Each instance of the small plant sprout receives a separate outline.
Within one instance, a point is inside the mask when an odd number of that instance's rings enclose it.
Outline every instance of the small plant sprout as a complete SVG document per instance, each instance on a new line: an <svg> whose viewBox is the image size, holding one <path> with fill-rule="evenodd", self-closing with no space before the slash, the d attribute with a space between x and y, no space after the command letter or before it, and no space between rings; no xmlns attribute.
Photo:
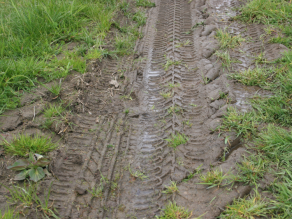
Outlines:
<svg viewBox="0 0 292 219"><path fill-rule="evenodd" d="M123 112L127 115L129 113L129 109L127 109Z"/></svg>
<svg viewBox="0 0 292 219"><path fill-rule="evenodd" d="M167 71L168 71L169 67L176 65L180 65L182 62L178 60L175 61L170 59L165 56L166 58L166 62L164 66L164 70Z"/></svg>
<svg viewBox="0 0 292 219"><path fill-rule="evenodd" d="M230 55L228 51L222 52L218 50L218 51L215 52L215 54L222 62L222 66L225 67L229 68L230 67L232 62L235 62L232 60L231 59Z"/></svg>
<svg viewBox="0 0 292 219"><path fill-rule="evenodd" d="M98 184L100 185L94 187L89 190L86 190L92 195L91 199L94 198L100 198L104 195L103 194L104 187L102 183Z"/></svg>
<svg viewBox="0 0 292 219"><path fill-rule="evenodd" d="M228 95L227 93L219 91L220 99L227 99Z"/></svg>
<svg viewBox="0 0 292 219"><path fill-rule="evenodd" d="M129 167L129 171L132 177L134 177L136 180L137 178L143 180L148 179L148 176L147 176L142 172L138 170L135 171L130 168L132 167Z"/></svg>
<svg viewBox="0 0 292 219"><path fill-rule="evenodd" d="M172 180L170 185L165 187L166 189L163 191L161 192L167 194L172 194L176 192L178 192L178 190L176 182L173 181Z"/></svg>
<svg viewBox="0 0 292 219"><path fill-rule="evenodd" d="M191 103L190 106L197 107L197 105L193 103Z"/></svg>
<svg viewBox="0 0 292 219"><path fill-rule="evenodd" d="M182 122L184 123L183 124L187 126L191 127L193 124L189 122L191 121L187 120Z"/></svg>
<svg viewBox="0 0 292 219"><path fill-rule="evenodd" d="M189 45L190 44L190 40L185 40L187 41L181 42L174 47L178 48L183 47Z"/></svg>
<svg viewBox="0 0 292 219"><path fill-rule="evenodd" d="M54 208L53 207L53 202L50 204L49 202L51 189L52 183L51 183L49 187L48 192L46 196L44 194L44 203L35 193L35 197L34 200L37 205L38 210L42 211L46 217L52 217L56 219L60 219L59 218L56 214L57 210Z"/></svg>
<svg viewBox="0 0 292 219"><path fill-rule="evenodd" d="M196 168L194 172L189 174L186 178L181 181L186 182L193 178L193 177L201 172L201 168L203 164L202 164Z"/></svg>
<svg viewBox="0 0 292 219"><path fill-rule="evenodd" d="M0 211L1 219L19 219L19 213L17 212L13 212L15 211L9 208L6 208L4 212L1 210Z"/></svg>
<svg viewBox="0 0 292 219"><path fill-rule="evenodd" d="M180 84L178 83L171 83L169 82L166 86L166 87L171 88L181 87L180 86Z"/></svg>
<svg viewBox="0 0 292 219"><path fill-rule="evenodd" d="M229 146L231 146L230 141L229 141L231 136L226 136L224 140L225 144L227 144L228 142Z"/></svg>
<svg viewBox="0 0 292 219"><path fill-rule="evenodd" d="M223 174L222 170L220 171L217 169L209 171L205 174L201 174L200 176L200 179L202 183L198 183L198 184L202 184L210 186L206 189L212 188L216 186L218 187L223 185L222 184L224 180L228 179L228 176L229 172L225 174ZM224 185L228 185L230 183L228 183Z"/></svg>
<svg viewBox="0 0 292 219"><path fill-rule="evenodd" d="M177 114L178 113L182 113L183 109L179 106L177 105L173 105L175 106L172 106L167 110L169 114L176 113Z"/></svg>
<svg viewBox="0 0 292 219"><path fill-rule="evenodd" d="M159 94L162 96L163 96L163 98L167 99L172 97L172 92L169 92L165 93L163 92Z"/></svg>
<svg viewBox="0 0 292 219"><path fill-rule="evenodd" d="M176 133L178 134L172 134L171 137L172 138L164 139L169 143L168 146L173 148L174 149L175 149L180 145L187 143L188 139L184 134Z"/></svg>
<svg viewBox="0 0 292 219"><path fill-rule="evenodd" d="M61 79L59 83L55 82L50 88L44 85L43 86L49 90L55 97L54 98L60 97L59 96L62 89L61 85L62 87Z"/></svg>
<svg viewBox="0 0 292 219"><path fill-rule="evenodd" d="M203 85L204 83L205 85L209 83L210 80L202 74L201 75L203 81Z"/></svg>
<svg viewBox="0 0 292 219"><path fill-rule="evenodd" d="M27 178L29 175L30 180L36 182L40 180L45 177L45 174L48 173L47 169L45 168L50 162L49 160L41 155L37 154L30 154L28 159L21 159L16 161L12 166L8 166L7 169L11 169L17 171L22 171L16 175L14 179L15 180L23 180Z"/></svg>
<svg viewBox="0 0 292 219"><path fill-rule="evenodd" d="M161 216L156 216L156 219L190 219L193 213L183 207L177 206L178 205L174 202L169 202L168 206L167 204L165 208L165 209L162 210L162 212Z"/></svg>
<svg viewBox="0 0 292 219"><path fill-rule="evenodd" d="M123 95L122 94L121 99L126 99L124 100L128 99L129 100L133 100L131 96L132 93L132 89L128 95Z"/></svg>

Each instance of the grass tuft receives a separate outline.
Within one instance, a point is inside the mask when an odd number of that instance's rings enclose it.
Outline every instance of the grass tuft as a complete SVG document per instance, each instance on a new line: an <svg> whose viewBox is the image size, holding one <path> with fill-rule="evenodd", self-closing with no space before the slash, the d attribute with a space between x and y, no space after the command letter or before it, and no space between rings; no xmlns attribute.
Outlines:
<svg viewBox="0 0 292 219"><path fill-rule="evenodd" d="M35 153L44 155L45 154L51 151L52 151L58 147L58 145L52 142L50 137L46 137L37 135L32 137L32 136L21 134L19 135L14 137L13 142L9 143L5 140L5 151L14 155L18 155L24 157L28 155L30 153Z"/></svg>
<svg viewBox="0 0 292 219"><path fill-rule="evenodd" d="M172 194L176 192L178 192L177 183L173 181L170 182L172 183L168 186L166 186L166 190L162 191L162 193L168 194Z"/></svg>
<svg viewBox="0 0 292 219"><path fill-rule="evenodd" d="M168 143L169 142L168 146L173 148L176 149L179 145L187 143L188 139L184 134L176 133L178 134L173 134L172 133L171 138L165 139Z"/></svg>
<svg viewBox="0 0 292 219"><path fill-rule="evenodd" d="M221 46L220 48L223 49L232 49L238 46L243 42L246 40L239 35L235 36L233 36L227 32L227 28L223 29L219 29L216 34L215 37L218 39Z"/></svg>
<svg viewBox="0 0 292 219"><path fill-rule="evenodd" d="M193 213L183 207L177 206L178 205L174 202L169 202L168 206L167 204L165 208L165 209L162 210L162 215L160 216L156 216L157 219L187 219L191 218L192 214Z"/></svg>
<svg viewBox="0 0 292 219"><path fill-rule="evenodd" d="M271 207L269 207L270 202L262 198L259 193L255 189L255 194L252 196L248 198L243 198L235 200L232 204L233 205L228 205L226 206L226 210L221 214L219 218L224 219L242 219L240 218L246 219L262 217L266 217L271 211Z"/></svg>

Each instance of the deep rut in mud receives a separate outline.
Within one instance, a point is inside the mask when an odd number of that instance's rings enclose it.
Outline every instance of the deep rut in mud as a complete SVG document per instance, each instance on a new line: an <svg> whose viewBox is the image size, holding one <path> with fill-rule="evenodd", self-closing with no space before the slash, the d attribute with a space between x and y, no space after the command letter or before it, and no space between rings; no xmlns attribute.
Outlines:
<svg viewBox="0 0 292 219"><path fill-rule="evenodd" d="M202 45L207 39L199 35L204 28L198 25L198 29L192 29L193 26L205 20L192 15L191 7L204 7L204 1L198 1L191 4L184 0L162 0L156 3L157 7L150 10L144 39L137 43L137 53L143 57L138 64L139 68L128 73L132 83L128 89L136 98L127 116L124 112L125 108L117 104L113 101L112 105L97 100L103 99L107 89L107 85L118 68L118 63L112 60L106 62L102 64L103 77L98 77L96 73L92 73L90 81L94 81L98 78L98 83L88 87L84 86L80 96L83 108L77 117L76 122L78 126L68 137L66 154L60 154L53 168L58 181L54 181L51 197L60 213L64 218L153 218L169 201L173 201L192 210L194 217L206 213L205 218L213 218L219 214L224 205L240 195L246 188L241 188L224 196L220 188L213 191L206 191L205 186L193 184L199 180L182 182L188 175L195 172L197 168L207 169L209 164L216 162L221 150L217 138L212 136L204 123L208 118L208 101L206 88L202 80L205 66L200 63L209 61L204 58L212 55L212 51L202 51ZM178 146L176 150L168 146L167 139L179 133L186 135L189 141L185 144ZM171 195L162 193L166 186L170 185L171 181L177 182L180 193ZM102 188L102 196L94 198L85 189ZM137 171L143 172L147 179L143 180L134 177L129 174ZM85 163L77 161L81 154ZM215 196L216 202L210 203ZM162 94L169 94L165 99ZM86 116L82 111L91 114Z"/></svg>

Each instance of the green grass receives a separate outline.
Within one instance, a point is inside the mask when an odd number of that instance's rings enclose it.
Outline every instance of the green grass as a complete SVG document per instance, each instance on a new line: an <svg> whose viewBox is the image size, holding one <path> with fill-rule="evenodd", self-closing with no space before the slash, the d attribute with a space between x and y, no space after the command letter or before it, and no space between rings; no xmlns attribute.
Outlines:
<svg viewBox="0 0 292 219"><path fill-rule="evenodd" d="M37 135L36 136L32 136L21 134L17 135L19 136L15 136L13 140L9 143L5 140L5 151L8 153L24 157L28 155L30 153L37 153L43 155L47 153L48 152L52 151L58 147L58 145L52 142L50 137L46 137Z"/></svg>
<svg viewBox="0 0 292 219"><path fill-rule="evenodd" d="M250 69L250 68L244 71L238 73L234 73L229 75L231 78L236 80L245 85L252 86L264 86L269 83L269 78L272 78L274 69L268 69L257 67L253 69Z"/></svg>
<svg viewBox="0 0 292 219"><path fill-rule="evenodd" d="M234 201L231 205L227 205L225 211L221 214L219 218L224 219L249 219L262 216L265 218L271 211L270 205L270 201L263 199L257 191L255 189L255 194L248 198L241 198L237 200Z"/></svg>
<svg viewBox="0 0 292 219"><path fill-rule="evenodd" d="M169 202L168 206L167 204L165 208L165 209L162 210L162 215L160 216L156 216L156 219L187 219L191 218L192 214L189 210L179 206L175 203Z"/></svg>
<svg viewBox="0 0 292 219"><path fill-rule="evenodd" d="M14 211L12 209L8 208L6 208L5 211L1 211L0 209L0 213L1 219L17 219L19 218L19 214L18 213L14 213Z"/></svg>
<svg viewBox="0 0 292 219"><path fill-rule="evenodd" d="M167 99L172 97L173 93L172 95L172 92L161 92L160 94L163 98Z"/></svg>
<svg viewBox="0 0 292 219"><path fill-rule="evenodd" d="M216 186L218 186L217 187L226 185L230 184L230 182L226 182L226 184L223 184L224 181L229 180L232 175L230 174L229 176L229 172L224 174L222 171L222 170L215 169L215 170L208 171L206 174L201 174L200 177L200 181L202 182L197 184L209 185L207 189L212 188Z"/></svg>
<svg viewBox="0 0 292 219"><path fill-rule="evenodd" d="M42 212L45 217L45 218L52 217L56 219L60 218L56 215L57 213L56 209L53 208L53 203L50 203L49 201L51 189L51 185L49 186L47 194L44 194L44 199L40 199L37 192L38 184L36 184L28 183L24 182L23 186L17 185L13 185L9 189L8 187L4 187L9 191L8 202L16 206L15 211L20 211L23 215L24 213L26 208L28 208L33 210ZM18 218L18 214L19 213L15 212L12 214L16 217L9 217L7 216L7 219Z"/></svg>
<svg viewBox="0 0 292 219"><path fill-rule="evenodd" d="M222 49L232 49L238 46L243 42L246 40L239 35L235 36L233 36L227 32L227 28L223 29L219 29L216 34L215 37L218 39L221 46L219 47Z"/></svg>
<svg viewBox="0 0 292 219"><path fill-rule="evenodd" d="M272 95L268 97L261 97L255 96L250 101L253 109L246 113L241 113L232 108L229 109L220 128L220 132L233 131L247 139L252 140L253 144L248 147L256 152L244 158L237 166L238 171L238 175L235 180L247 184L257 185L264 175L268 173L275 178L266 189L274 195L273 201L264 200L257 194L251 197L237 200L231 205L227 206L226 210L221 214L220 218L251 218L257 216L273 218L291 218L292 210L291 200L292 190L292 162L291 158L292 150L292 133L290 128L292 123L291 117L292 113L292 52L291 48L292 42L292 29L291 25L292 21L292 5L290 1L278 0L251 0L246 5L241 8L241 12L237 19L247 22L261 23L266 25L265 31L267 35L278 34L278 36L272 38L270 42L282 43L291 49L277 60L271 62L267 62L261 53L255 60L255 64L265 64L256 66L256 68L230 75L234 79L243 84L252 86L256 85L264 89L272 91Z"/></svg>
<svg viewBox="0 0 292 219"><path fill-rule="evenodd" d="M217 50L215 53L215 54L219 59L220 60L222 61L222 65L223 67L227 67L228 68L232 66L230 65L236 61L232 60L228 51L221 51Z"/></svg>
<svg viewBox="0 0 292 219"><path fill-rule="evenodd" d="M20 94L18 90L28 90L38 84L38 78L43 78L48 81L68 75L68 66L82 73L85 71L85 60L82 60L74 54L68 53L64 59L60 60L54 59L54 56L60 52L64 44L71 41L84 42L88 47L93 46L96 36L104 38L111 25L116 5L116 1L95 1L87 0L83 1L79 0L70 1L66 0L43 0L39 1L31 0L22 0L18 1L6 1L1 4L0 31L0 60L0 109L14 108L18 106L18 102ZM96 27L88 32L86 27Z"/></svg>
<svg viewBox="0 0 292 219"><path fill-rule="evenodd" d="M136 40L143 35L138 31L139 27L146 23L146 17L141 7L135 14L128 12L128 3L116 0L75 0L71 1L67 0L22 0L18 1L13 0L1 2L0 13L0 100L0 114L7 109L12 109L18 107L20 102L20 98L24 91L28 91L40 84L39 78L47 82L64 77L74 70L82 73L86 72L86 66L87 60L98 59L109 56L116 57L120 55L129 55L132 51ZM120 28L125 30L121 36L117 36L115 40L115 50L109 51L101 48L100 45L106 44L104 40L113 23L115 24L114 17L118 9L127 12L127 16L134 21L133 25ZM146 7L153 7L154 4L146 0L137 0L137 6ZM71 42L77 43L76 49L69 51L65 50L67 44ZM57 57L60 53L63 55Z"/></svg>
<svg viewBox="0 0 292 219"><path fill-rule="evenodd" d="M176 133L177 134L172 134L171 137L172 138L164 139L169 143L168 146L174 148L172 149L176 149L179 145L187 143L188 139L184 134Z"/></svg>
<svg viewBox="0 0 292 219"><path fill-rule="evenodd" d="M149 7L155 7L155 3L152 2L148 0L136 0L136 6Z"/></svg>
<svg viewBox="0 0 292 219"><path fill-rule="evenodd" d="M177 183L173 181L170 182L172 183L168 186L165 187L167 188L163 191L161 192L167 194L172 194L178 192Z"/></svg>

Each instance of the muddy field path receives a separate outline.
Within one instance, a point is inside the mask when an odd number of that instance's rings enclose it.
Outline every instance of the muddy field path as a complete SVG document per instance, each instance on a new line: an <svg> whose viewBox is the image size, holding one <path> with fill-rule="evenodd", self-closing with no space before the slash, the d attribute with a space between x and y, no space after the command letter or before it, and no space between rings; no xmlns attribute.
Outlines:
<svg viewBox="0 0 292 219"><path fill-rule="evenodd" d="M139 58L125 74L130 80L121 86L121 91L109 88L110 81L116 79L115 73L123 66L127 65L127 61L109 59L102 62L92 64L92 71L81 78L73 78L75 88L79 90L79 106L74 121L75 127L66 137L66 151L58 154L52 168L56 180L52 182L51 199L62 218L154 218L171 201L190 209L195 217L204 214L206 218L214 218L219 215L226 204L249 191L248 187L241 186L227 194L220 188L206 191L206 186L197 184L199 181L198 177L188 180L188 176L195 174L198 170L207 171L211 164L216 166L225 144L210 129L210 117L214 113L213 120L217 118L215 112L211 110L209 105L218 98L219 90L217 85L207 89L204 77L208 72L218 73L221 64L213 58L208 59L218 47L213 37L215 28L206 21L209 15L203 9L209 7L209 11L225 13L226 7L230 10L230 4L216 2L213 8L204 1L189 2L185 0L161 0L156 2L156 7L149 10L147 24L144 30L144 37L137 42L136 49ZM168 195L163 191L175 181L180 191ZM171 146L178 136L181 139L177 145ZM119 95L123 92L127 93L122 100ZM220 101L216 104L223 106L227 103Z"/></svg>

